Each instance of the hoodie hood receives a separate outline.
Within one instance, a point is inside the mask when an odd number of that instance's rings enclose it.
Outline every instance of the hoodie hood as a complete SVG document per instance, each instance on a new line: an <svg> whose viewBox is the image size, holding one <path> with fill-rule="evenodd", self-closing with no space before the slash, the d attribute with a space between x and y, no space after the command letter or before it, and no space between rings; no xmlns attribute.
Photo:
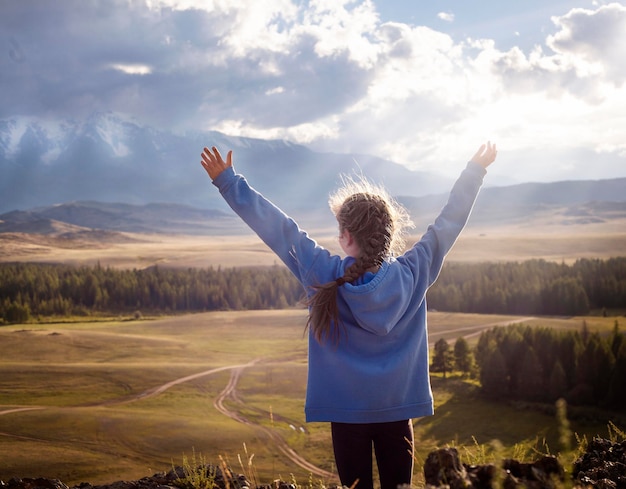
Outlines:
<svg viewBox="0 0 626 489"><path fill-rule="evenodd" d="M350 311L358 326L371 333L378 335L387 335L401 319L405 314L412 302L415 279L411 269L403 266L394 257L383 262L376 273L367 272L354 284L347 283L340 287L338 296Z"/></svg>

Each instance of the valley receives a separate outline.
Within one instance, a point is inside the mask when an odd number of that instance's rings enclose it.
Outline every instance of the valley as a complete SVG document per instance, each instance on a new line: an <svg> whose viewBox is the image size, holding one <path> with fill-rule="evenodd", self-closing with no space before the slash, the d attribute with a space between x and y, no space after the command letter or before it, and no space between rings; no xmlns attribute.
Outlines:
<svg viewBox="0 0 626 489"><path fill-rule="evenodd" d="M22 261L29 262L51 262L81 265L100 265L117 268L138 269L154 266L194 268L272 265L278 261L274 254L251 232L234 235L200 235L112 232L93 232L87 233L63 234L0 233L0 262ZM494 226L468 224L449 256L448 260L468 262L501 261L520 261L532 259L571 262L579 258L606 258L624 255L626 248L626 217L601 223L560 225L549 222L531 221L522 224ZM331 251L339 252L335 228L313 228L309 234ZM412 234L407 242L419 239L419 234Z"/></svg>

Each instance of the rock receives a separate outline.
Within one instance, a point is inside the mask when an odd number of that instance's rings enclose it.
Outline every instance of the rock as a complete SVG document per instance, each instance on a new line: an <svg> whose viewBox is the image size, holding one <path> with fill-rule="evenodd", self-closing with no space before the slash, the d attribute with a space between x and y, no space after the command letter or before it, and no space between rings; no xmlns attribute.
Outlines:
<svg viewBox="0 0 626 489"><path fill-rule="evenodd" d="M551 456L545 456L532 463L523 463L510 459L504 460L502 468L498 469L492 464L471 466L461 463L458 456L458 451L454 448L447 448L434 451L429 454L424 465L425 480L428 487L448 487L452 489L470 488L479 489L490 489L496 486L497 478L501 478L504 489L511 489L522 487L529 489L553 489L555 485L554 476L562 481L564 477L564 470L556 458Z"/></svg>
<svg viewBox="0 0 626 489"><path fill-rule="evenodd" d="M433 451L428 455L424 464L424 475L427 486L434 487L440 487L445 486L451 489L458 489L472 487L472 483L465 467L460 461L457 448L445 448Z"/></svg>
<svg viewBox="0 0 626 489"><path fill-rule="evenodd" d="M497 469L495 465L491 464L484 465L476 465L466 466L467 473L472 485L470 486L477 489L490 489L493 485L492 483L497 475Z"/></svg>
<svg viewBox="0 0 626 489"><path fill-rule="evenodd" d="M4 485L7 489L70 489L64 483L56 479L34 478L27 478L21 479L17 478L13 478L8 481L8 484Z"/></svg>
<svg viewBox="0 0 626 489"><path fill-rule="evenodd" d="M600 489L626 489L626 440L620 443L616 443L595 436L588 445L585 453L578 458L574 463L572 474L575 480L586 487L590 487Z"/></svg>
<svg viewBox="0 0 626 489"><path fill-rule="evenodd" d="M533 463L521 463L515 460L508 459L504 461L503 468L507 474L507 478L511 477L516 481L529 489L541 489L545 488L550 489L555 487L555 480L564 481L564 471L562 466L554 456L545 455Z"/></svg>

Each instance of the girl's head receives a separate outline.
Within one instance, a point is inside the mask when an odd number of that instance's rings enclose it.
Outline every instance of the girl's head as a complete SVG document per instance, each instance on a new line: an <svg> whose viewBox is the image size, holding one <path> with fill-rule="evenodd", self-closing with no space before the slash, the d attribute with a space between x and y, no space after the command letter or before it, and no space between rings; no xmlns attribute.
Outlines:
<svg viewBox="0 0 626 489"><path fill-rule="evenodd" d="M341 205L336 215L339 227L340 241L344 252L356 258L361 257L374 266L379 266L389 253L393 235L393 220L387 203L377 195L364 193L356 193L348 197Z"/></svg>
<svg viewBox="0 0 626 489"><path fill-rule="evenodd" d="M360 248L360 256L380 264L386 256L402 253L404 245L404 236L406 232L413 224L406 210L393 199L383 187L375 185L362 178L358 180L344 178L341 186L329 199L329 205L338 222L340 236L347 230Z"/></svg>
<svg viewBox="0 0 626 489"><path fill-rule="evenodd" d="M344 178L343 185L329 198L329 206L337 218L342 248L355 258L354 263L346 269L343 277L338 277L332 282L318 286L313 296L309 301L311 310L307 326L312 326L315 337L320 340L331 335L337 340L339 334L338 325L337 290L344 282L354 282L367 271L376 271L388 255L403 252L405 231L413 225L406 210L390 197L383 187L376 186L364 179L355 180ZM349 240L349 251L343 239Z"/></svg>

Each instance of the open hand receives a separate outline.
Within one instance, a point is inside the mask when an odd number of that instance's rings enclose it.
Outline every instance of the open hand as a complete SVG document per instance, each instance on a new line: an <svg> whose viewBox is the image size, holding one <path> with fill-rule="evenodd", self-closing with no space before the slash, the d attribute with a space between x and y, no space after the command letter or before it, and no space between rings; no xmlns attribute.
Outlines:
<svg viewBox="0 0 626 489"><path fill-rule="evenodd" d="M213 180L227 168L232 167L232 149L227 154L226 162L225 163L220 153L214 145L210 150L205 147L201 157L202 157L201 164L212 180Z"/></svg>
<svg viewBox="0 0 626 489"><path fill-rule="evenodd" d="M496 144L491 145L491 141L486 144L487 145L483 144L472 158L471 161L479 164L484 168L486 168L495 161L497 154Z"/></svg>

